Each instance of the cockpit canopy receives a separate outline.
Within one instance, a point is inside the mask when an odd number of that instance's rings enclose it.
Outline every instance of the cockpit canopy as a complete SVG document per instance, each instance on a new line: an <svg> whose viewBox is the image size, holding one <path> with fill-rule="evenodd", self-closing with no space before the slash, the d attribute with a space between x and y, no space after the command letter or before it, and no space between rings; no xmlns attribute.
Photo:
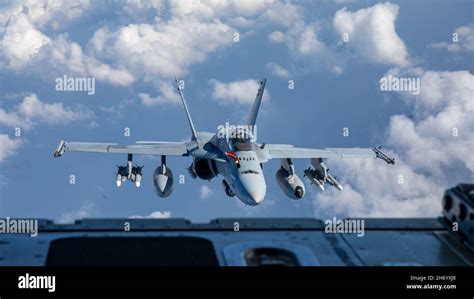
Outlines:
<svg viewBox="0 0 474 299"><path fill-rule="evenodd" d="M248 151L253 150L254 138L253 134L248 130L244 128L236 128L235 130L231 132L229 140L229 144L232 150L235 151Z"/></svg>

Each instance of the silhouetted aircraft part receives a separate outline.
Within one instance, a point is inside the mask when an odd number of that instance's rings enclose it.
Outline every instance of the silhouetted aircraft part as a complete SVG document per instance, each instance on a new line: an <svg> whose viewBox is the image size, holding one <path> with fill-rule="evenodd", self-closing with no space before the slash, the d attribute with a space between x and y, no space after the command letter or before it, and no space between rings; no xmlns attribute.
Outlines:
<svg viewBox="0 0 474 299"><path fill-rule="evenodd" d="M443 198L443 218L356 218L332 219L335 231L328 230L328 221L311 218L229 218L212 220L208 223L193 223L185 219L140 219L136 218L114 219L79 219L72 223L62 225L46 219L39 219L37 236L33 238L28 234L2 234L0 245L8 248L1 253L0 266L235 266L267 266L271 265L292 266L474 266L474 208L474 184L461 184L446 191ZM339 220L352 224L340 233L336 227ZM124 223L128 223L132 229L124 231Z"/></svg>

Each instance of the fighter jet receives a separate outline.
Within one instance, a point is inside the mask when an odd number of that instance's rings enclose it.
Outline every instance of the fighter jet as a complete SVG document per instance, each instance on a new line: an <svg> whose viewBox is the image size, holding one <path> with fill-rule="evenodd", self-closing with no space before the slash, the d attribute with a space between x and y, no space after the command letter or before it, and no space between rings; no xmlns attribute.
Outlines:
<svg viewBox="0 0 474 299"><path fill-rule="evenodd" d="M267 79L262 80L246 124L222 128L216 133L197 131L193 122L181 86L175 77L176 84L191 131L191 140L184 142L138 141L134 144L122 145L115 143L70 142L62 140L54 153L54 157L59 157L68 151L125 154L129 156L125 166L118 166L115 185L119 186L126 180L135 182L136 186L140 186L142 175L142 167L133 165L133 155L154 155L161 156L161 165L156 168L153 174L153 185L158 197L168 197L173 192L173 174L167 163L167 156L182 156L192 158L192 164L187 168L192 178L197 178L208 181L219 176L223 176L222 185L227 196L231 197L235 196L245 204L253 206L261 204L265 197L266 191L266 185L263 164L272 159L281 159L281 166L276 173L276 179L279 186L286 195L293 199L301 199L305 193L305 186L296 173L292 159L310 159L312 165L304 173L309 180L323 190L326 182L342 191L342 186L328 171L322 159L333 158L379 158L393 165L394 159L390 158L378 148L327 148L323 149L301 148L286 144L273 144L257 143L253 129L255 126Z"/></svg>

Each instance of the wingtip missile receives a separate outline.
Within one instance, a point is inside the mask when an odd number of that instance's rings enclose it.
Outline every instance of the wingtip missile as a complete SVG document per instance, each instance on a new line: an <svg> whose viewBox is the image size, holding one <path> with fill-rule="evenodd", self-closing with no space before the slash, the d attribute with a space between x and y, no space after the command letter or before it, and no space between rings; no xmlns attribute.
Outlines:
<svg viewBox="0 0 474 299"><path fill-rule="evenodd" d="M392 158L390 157L381 150L382 147L380 146L378 147L374 147L373 150L377 158L384 160L386 163L391 164L395 164L395 158Z"/></svg>
<svg viewBox="0 0 474 299"><path fill-rule="evenodd" d="M63 140L61 140L57 148L54 153L54 157L59 157L64 153L66 149L66 145L67 143Z"/></svg>

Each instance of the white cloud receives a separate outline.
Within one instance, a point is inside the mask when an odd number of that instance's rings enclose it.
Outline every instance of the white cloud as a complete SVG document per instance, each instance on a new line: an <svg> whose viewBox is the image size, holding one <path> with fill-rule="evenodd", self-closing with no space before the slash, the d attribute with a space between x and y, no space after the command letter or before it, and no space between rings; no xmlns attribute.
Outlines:
<svg viewBox="0 0 474 299"><path fill-rule="evenodd" d="M453 40L455 37L457 41L453 41L449 43L445 42L435 43L429 45L434 48L442 48L446 49L450 52L474 52L474 25L467 25L459 27L455 30L455 36L453 36Z"/></svg>
<svg viewBox="0 0 474 299"><path fill-rule="evenodd" d="M120 68L129 70L136 77L142 77L147 81L152 80L157 76L161 78L170 78L183 75L191 65L201 62L206 59L207 55L232 44L235 30L218 20L214 20L208 23L202 23L191 17L184 19L178 19L174 18L169 21L156 24L132 24L122 27L115 31L111 31L105 27L96 31L90 43L96 56L103 59L110 59Z"/></svg>
<svg viewBox="0 0 474 299"><path fill-rule="evenodd" d="M395 27L395 23L399 9L398 5L388 3L380 3L368 8L362 9L355 12L351 12L344 8L336 12L333 22L335 29L341 36L346 32L349 36L349 41L347 45L354 48L361 55L370 61L376 63L400 66L405 67L411 65L411 60L406 47L403 41L396 32Z"/></svg>
<svg viewBox="0 0 474 299"><path fill-rule="evenodd" d="M251 79L226 83L213 79L209 81L213 88L212 94L212 98L220 103L228 103L249 104L253 104L256 95L260 85L258 80ZM270 99L270 95L266 87L262 100L266 101Z"/></svg>
<svg viewBox="0 0 474 299"><path fill-rule="evenodd" d="M51 40L47 36L36 30L30 22L25 14L19 14L18 16L10 18L2 39L0 41L0 55L4 58L7 68L18 70L23 68L34 61L40 59L42 54L41 49L51 44Z"/></svg>
<svg viewBox="0 0 474 299"><path fill-rule="evenodd" d="M138 96L142 104L146 106L152 106L166 104L180 104L180 98L175 89L173 83L164 81L159 81L157 85L159 90L161 94L159 96L153 97L146 93L140 93Z"/></svg>
<svg viewBox="0 0 474 299"><path fill-rule="evenodd" d="M290 27L294 25L294 24L302 19L302 8L298 5L293 4L289 2L279 2L275 1L266 6L264 13L259 17L265 22L269 22L277 24L286 27Z"/></svg>
<svg viewBox="0 0 474 299"><path fill-rule="evenodd" d="M298 55L307 56L309 55L313 56L319 53L325 49L326 45L322 41L318 40L317 31L317 27L316 23L312 23L306 24L303 22L296 22L287 33L288 37L288 44L290 51Z"/></svg>
<svg viewBox="0 0 474 299"><path fill-rule="evenodd" d="M289 76L289 71L285 68L278 64L276 63L270 62L266 64L267 69L273 74L278 77L285 79L287 79Z"/></svg>
<svg viewBox="0 0 474 299"><path fill-rule="evenodd" d="M286 30L285 32L281 31L274 31L269 34L267 39L272 43L285 43L288 49L290 58L296 65L292 71L294 76L298 73L305 73L308 69L321 69L326 67L323 65L330 65L334 64L336 60L340 62L341 58L336 55L334 50L321 39L320 32L324 29L325 25L317 20L305 21L302 6L290 4L289 5L297 7L290 10L292 16L289 23L286 22L280 23ZM284 73L279 72L281 76Z"/></svg>
<svg viewBox="0 0 474 299"><path fill-rule="evenodd" d="M90 49L96 59L103 61L111 61L114 67L129 71L135 79L142 78L146 81L163 80L169 79L175 76L183 76L188 72L190 67L205 60L212 54L234 45L234 34L239 32L241 40L252 33L253 29L264 23L278 24L288 27L301 18L301 10L299 6L288 3L262 0L263 1L171 1L169 5L169 16L166 20L157 18L154 23L146 23L132 24L116 28L103 27L96 31L93 37L89 42ZM313 40L309 31L302 41L303 50L312 51ZM160 103L162 98L143 95L143 103ZM239 27L250 28L249 32Z"/></svg>
<svg viewBox="0 0 474 299"><path fill-rule="evenodd" d="M401 148L405 152L407 160L421 170L439 175L452 165L456 165L458 174L463 168L474 173L474 156L472 152L474 145L474 101L474 76L468 71L443 71L439 72L433 71L422 72L420 87L420 95L403 94L403 98L407 104L413 108L414 119L410 119L404 116L394 116L391 120L389 133L391 142ZM412 73L420 70L401 71L396 69L388 73L408 76ZM452 136L457 129L458 136Z"/></svg>
<svg viewBox="0 0 474 299"><path fill-rule="evenodd" d="M340 181L344 187L343 192L331 187L317 195L314 205L318 216L327 218L336 215L356 217L428 217L438 215L441 210L441 197L443 188L428 176L414 172L410 165L406 164L403 159L397 159L397 164L391 167L379 160L365 159L347 159L338 161L327 161L332 173L342 176ZM403 175L403 184L398 183L399 175Z"/></svg>
<svg viewBox="0 0 474 299"><path fill-rule="evenodd" d="M159 0L145 0L147 1L139 0L127 0L129 1L119 2L119 3L128 18L132 18L134 20L143 20L147 14L154 14L157 18L161 13L165 6L165 1Z"/></svg>
<svg viewBox="0 0 474 299"><path fill-rule="evenodd" d="M14 111L12 112L8 112L0 108L0 124L4 125L8 127L22 127L27 129L31 128L33 124L32 124L30 120L25 119L16 112Z"/></svg>
<svg viewBox="0 0 474 299"><path fill-rule="evenodd" d="M0 134L0 162L7 158L8 157L14 154L21 144L21 141L18 139L12 139L6 134Z"/></svg>
<svg viewBox="0 0 474 299"><path fill-rule="evenodd" d="M10 127L21 127L25 129L30 129L39 124L48 124L52 125L61 124L65 124L77 121L87 120L94 117L94 113L86 107L78 105L73 109L69 107L65 107L62 103L45 103L39 100L36 94L33 93L24 97L22 102L13 109L13 111L8 112L0 108L0 124Z"/></svg>
<svg viewBox="0 0 474 299"><path fill-rule="evenodd" d="M330 189L328 194L318 194L315 205L318 214L325 213L336 213L353 216L402 217L418 216L429 217L439 215L441 208L441 199L444 190L464 181L471 181L474 177L474 156L472 152L474 145L474 107L472 101L474 97L474 77L469 71L440 72L418 69L391 69L388 74L403 76L421 76L421 92L417 97L409 93L400 93L400 97L404 100L411 110L413 116L397 115L392 116L387 131L386 145L391 149L390 153L396 157L397 165L389 166L379 160L332 160L327 162L333 174L339 175L345 189L341 192ZM458 136L453 135L453 129L458 129ZM401 174L404 183L399 184Z"/></svg>
<svg viewBox="0 0 474 299"><path fill-rule="evenodd" d="M70 41L67 34L61 34L53 38L48 37L41 32L35 24L29 13L19 12L18 14L10 16L4 31L0 36L0 66L18 73L28 69L29 74L37 74L50 77L52 73L63 74L67 73L72 76L90 76L111 84L124 86L132 84L135 79L126 70L120 69L114 69L108 65L102 63L90 56L84 54L80 45L74 42Z"/></svg>
<svg viewBox="0 0 474 299"><path fill-rule="evenodd" d="M200 189L200 199L206 199L212 196L214 192L212 191L214 190L210 189L207 185L202 185Z"/></svg>
<svg viewBox="0 0 474 299"><path fill-rule="evenodd" d="M26 0L24 1L8 1L8 4L2 7L2 11L0 13L0 24L6 24L11 16L17 15L21 13L28 17L35 26L43 27L49 25L56 30L66 26L71 22L82 16L93 7L90 0L65 1L55 0Z"/></svg>
<svg viewBox="0 0 474 299"><path fill-rule="evenodd" d="M77 105L75 109L63 106L63 103L45 103L39 100L36 94L32 93L24 97L22 102L17 105L12 111L8 112L0 107L0 125L14 128L19 127L23 129L28 130L38 125L43 124L55 125L66 124L77 121L88 120L94 117L94 113L90 110L83 106ZM18 149L22 142L16 139L10 139L6 134L0 134L0 161L13 154Z"/></svg>
<svg viewBox="0 0 474 299"><path fill-rule="evenodd" d="M94 203L90 201L85 201L79 208L77 211L64 213L61 216L58 220L58 223L73 223L76 221L75 220L87 218L91 216L93 212L96 207Z"/></svg>
<svg viewBox="0 0 474 299"><path fill-rule="evenodd" d="M166 219L170 218L172 213L169 211L162 211L164 212L159 211L155 211L150 214L145 216L135 215L129 217L129 218L134 219Z"/></svg>
<svg viewBox="0 0 474 299"><path fill-rule="evenodd" d="M126 18L137 15L143 16L139 23L129 23L124 26L104 26L95 31L85 50L65 33L53 36L45 36L46 29L62 27L91 11L106 9L103 5L84 0L79 2L29 1L10 5L0 16L6 26L1 29L6 32L1 35L0 66L19 73L27 69L29 73L45 77L55 73L71 76L89 76L114 85L127 86L142 78L145 82L162 80L186 74L191 66L203 62L209 55L234 44L234 34L239 31L242 39L251 34L253 29L267 23L290 27L297 21L301 20L302 10L299 5L264 0L256 1L172 1L165 5L162 1L130 1L120 7ZM302 51L311 52L315 44L311 30L302 31L300 46ZM154 11L156 16L151 23L144 23L150 18L146 11ZM160 102L160 97L151 97L143 103ZM242 31L242 27L250 29L250 31Z"/></svg>
<svg viewBox="0 0 474 299"><path fill-rule="evenodd" d="M174 15L181 17L196 17L200 19L208 20L216 18L225 18L234 15L238 15L244 17L252 17L262 13L270 4L270 6L274 5L273 1L262 0L248 1L235 0L223 1L203 1L199 0L193 1L181 1L171 1L171 10Z"/></svg>
<svg viewBox="0 0 474 299"><path fill-rule="evenodd" d="M285 34L283 32L279 31L272 31L268 36L269 41L273 43L281 43L285 42L286 38Z"/></svg>
<svg viewBox="0 0 474 299"><path fill-rule="evenodd" d="M120 86L129 86L136 80L131 73L123 69L115 69L110 66L106 64L102 63L94 58L87 56L83 58L87 68L88 74L93 77L104 82L107 82L113 85Z"/></svg>
<svg viewBox="0 0 474 299"><path fill-rule="evenodd" d="M18 113L24 116L26 119L43 123L52 124L63 124L92 118L94 113L82 106L78 106L76 110L70 108L64 107L63 103L56 103L50 104L41 102L35 94L31 94L30 96L25 97L22 103L18 107Z"/></svg>
<svg viewBox="0 0 474 299"><path fill-rule="evenodd" d="M336 75L337 76L341 75L344 71L342 67L337 65L333 65L335 66L330 67L330 71Z"/></svg>

